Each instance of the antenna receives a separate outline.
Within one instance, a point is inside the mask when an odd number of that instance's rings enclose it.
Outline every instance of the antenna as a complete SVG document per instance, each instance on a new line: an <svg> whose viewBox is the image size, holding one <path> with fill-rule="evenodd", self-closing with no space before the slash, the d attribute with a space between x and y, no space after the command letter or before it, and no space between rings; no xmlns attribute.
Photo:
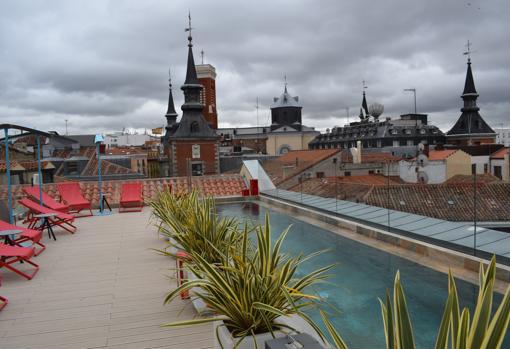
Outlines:
<svg viewBox="0 0 510 349"><path fill-rule="evenodd" d="M417 114L417 110L416 97L416 88L408 88L403 90L405 92L413 92L414 96L414 113Z"/></svg>
<svg viewBox="0 0 510 349"><path fill-rule="evenodd" d="M204 62L204 50L201 50L201 63L203 66Z"/></svg>
<svg viewBox="0 0 510 349"><path fill-rule="evenodd" d="M68 135L68 119L65 119L65 134Z"/></svg>

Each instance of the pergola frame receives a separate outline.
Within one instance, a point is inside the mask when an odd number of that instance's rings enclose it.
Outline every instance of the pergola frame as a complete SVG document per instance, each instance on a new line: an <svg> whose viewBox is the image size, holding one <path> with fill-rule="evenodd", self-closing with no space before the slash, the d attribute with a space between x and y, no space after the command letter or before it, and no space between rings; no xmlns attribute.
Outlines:
<svg viewBox="0 0 510 349"><path fill-rule="evenodd" d="M48 137L53 137L54 135L49 133L26 127L12 124L0 124L0 129L4 129L4 138L0 139L0 142L4 140L5 148L5 153L6 169L8 189L8 201L9 219L9 223L14 224L12 190L10 162L9 157L9 139L13 139L32 134L36 135L37 149L38 175L39 179L39 196L40 204L43 205L42 192L42 180L41 157L41 151L40 138L41 136ZM21 134L9 137L8 133L10 129L22 131Z"/></svg>

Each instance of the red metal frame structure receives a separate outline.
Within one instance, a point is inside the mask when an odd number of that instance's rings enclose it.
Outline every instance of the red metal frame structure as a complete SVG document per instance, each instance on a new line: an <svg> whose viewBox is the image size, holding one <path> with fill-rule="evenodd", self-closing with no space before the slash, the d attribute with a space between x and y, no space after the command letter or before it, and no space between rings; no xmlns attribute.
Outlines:
<svg viewBox="0 0 510 349"><path fill-rule="evenodd" d="M69 209L69 206L57 201L43 191L42 194L43 205L53 210L65 213L68 213ZM23 187L23 192L28 196L32 198L37 201L39 200L40 190L38 186L34 186L32 187Z"/></svg>
<svg viewBox="0 0 510 349"><path fill-rule="evenodd" d="M73 215L52 210L36 203L27 198L23 198L18 201L18 203L26 207L29 211L26 219L23 223L28 223L28 229L35 229L40 219L34 216L40 214L55 213L55 218L49 218L49 221L52 226L58 226L62 228L71 233L74 233L77 229L75 225L72 224L75 218Z"/></svg>
<svg viewBox="0 0 510 349"><path fill-rule="evenodd" d="M70 182L68 183L58 183L57 185L61 198L69 207L68 213L79 214L83 210L89 210L90 214L75 216L78 217L85 217L93 215L92 211L91 202L85 199L82 194L79 182Z"/></svg>
<svg viewBox="0 0 510 349"><path fill-rule="evenodd" d="M119 203L119 212L138 212L142 211L144 202L142 196L142 183L123 183L121 187L121 195Z"/></svg>
<svg viewBox="0 0 510 349"><path fill-rule="evenodd" d="M42 233L40 230L30 229L23 227L14 225L1 220L0 221L0 230L21 230L19 238L13 240L14 244L18 246L23 247L21 244L28 241L31 241L33 245L38 245L40 248L35 251L36 256L43 252L47 248L42 242L41 244Z"/></svg>
<svg viewBox="0 0 510 349"><path fill-rule="evenodd" d="M30 260L35 254L35 248L31 247L27 247L11 246L3 244L0 244L0 268L4 267L24 277L29 280L31 280L39 270L39 266L35 263ZM36 269L30 274L22 271L14 267L13 264L17 263L22 261L31 265Z"/></svg>
<svg viewBox="0 0 510 349"><path fill-rule="evenodd" d="M8 299L2 296L0 296L0 310L2 310L8 303ZM1 275L0 277L0 287L1 285Z"/></svg>

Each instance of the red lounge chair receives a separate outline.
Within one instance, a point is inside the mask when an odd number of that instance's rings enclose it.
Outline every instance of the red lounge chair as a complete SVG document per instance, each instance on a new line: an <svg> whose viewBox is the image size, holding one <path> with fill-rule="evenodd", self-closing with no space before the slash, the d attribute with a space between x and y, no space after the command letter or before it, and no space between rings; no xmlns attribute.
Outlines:
<svg viewBox="0 0 510 349"><path fill-rule="evenodd" d="M34 229L30 229L23 227L10 224L4 221L0 220L0 230L21 230L22 232L17 239L14 240L14 243L19 246L23 247L21 244L27 241L31 241L33 245L37 245L41 247L35 251L35 256L39 255L39 254L46 249L45 245L40 242L42 236L42 232Z"/></svg>
<svg viewBox="0 0 510 349"><path fill-rule="evenodd" d="M121 187L121 195L119 205L119 212L138 212L142 211L143 206L142 191L142 187L141 183L124 183Z"/></svg>
<svg viewBox="0 0 510 349"><path fill-rule="evenodd" d="M69 209L69 206L62 203L58 202L50 196L43 191L42 194L43 205L53 210L65 213L68 213ZM28 196L34 199L34 201L39 202L40 198L40 192L38 186L31 187L24 187L23 190Z"/></svg>
<svg viewBox="0 0 510 349"><path fill-rule="evenodd" d="M92 216L93 214L91 208L91 203L83 197L79 183L75 182L70 182L68 183L58 183L57 185L60 195L62 199L69 207L69 213L79 214L83 210L89 210L90 214L78 216L75 217L79 217Z"/></svg>
<svg viewBox="0 0 510 349"><path fill-rule="evenodd" d="M28 279L28 280L32 279L39 269L39 266L31 261L29 260L35 255L35 248L31 247L27 247L11 246L3 244L0 244L0 268L4 267ZM21 261L25 262L36 268L31 274L24 272L14 267L13 264Z"/></svg>
<svg viewBox="0 0 510 349"><path fill-rule="evenodd" d="M75 218L73 215L52 210L36 203L26 198L24 198L18 201L18 203L26 207L29 211L26 219L23 223L28 223L28 229L35 229L40 219L34 216L39 214L54 213L55 217L49 219L50 224L53 226L59 226L71 233L74 233L76 230L76 226L72 224Z"/></svg>

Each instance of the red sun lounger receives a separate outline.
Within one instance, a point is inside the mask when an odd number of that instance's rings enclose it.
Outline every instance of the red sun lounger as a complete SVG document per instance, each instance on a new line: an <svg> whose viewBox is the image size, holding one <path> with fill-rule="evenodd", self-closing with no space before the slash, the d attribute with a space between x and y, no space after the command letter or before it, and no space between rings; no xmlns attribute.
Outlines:
<svg viewBox="0 0 510 349"><path fill-rule="evenodd" d="M18 201L18 203L26 207L29 211L26 219L23 223L28 223L28 229L36 229L40 219L34 216L40 214L46 214L51 213L56 216L48 218L49 222L52 226L58 226L62 228L71 233L74 233L76 230L76 226L72 224L74 221L75 217L67 213L58 212L45 207L38 204L27 198L24 198Z"/></svg>
<svg viewBox="0 0 510 349"><path fill-rule="evenodd" d="M91 208L91 203L83 197L79 183L75 182L70 182L68 183L58 183L57 185L61 198L69 207L68 213L79 214L83 210L89 210L91 214L81 215L75 217L84 217L93 215Z"/></svg>
<svg viewBox="0 0 510 349"><path fill-rule="evenodd" d="M0 230L21 230L20 236L13 241L17 246L22 246L21 244L28 241L32 242L33 246L37 245L41 248L36 249L35 254L36 256L46 249L45 245L41 243L42 233L40 230L30 229L23 227L10 224L4 221L0 220Z"/></svg>
<svg viewBox="0 0 510 349"><path fill-rule="evenodd" d="M63 203L57 201L43 191L42 194L43 205L53 210L65 213L68 213L69 209L69 206ZM34 199L34 201L39 202L40 198L40 192L38 186L31 187L24 187L23 190L26 195Z"/></svg>
<svg viewBox="0 0 510 349"><path fill-rule="evenodd" d="M12 246L6 245L2 243L0 246L0 269L4 267L24 277L29 280L32 279L39 269L39 266L30 260L35 254L35 249L32 247L26 247ZM21 261L25 262L36 268L30 274L20 270L13 265Z"/></svg>
<svg viewBox="0 0 510 349"><path fill-rule="evenodd" d="M137 212L142 211L143 206L142 191L142 183L124 183L121 187L121 195L119 205L119 212Z"/></svg>

